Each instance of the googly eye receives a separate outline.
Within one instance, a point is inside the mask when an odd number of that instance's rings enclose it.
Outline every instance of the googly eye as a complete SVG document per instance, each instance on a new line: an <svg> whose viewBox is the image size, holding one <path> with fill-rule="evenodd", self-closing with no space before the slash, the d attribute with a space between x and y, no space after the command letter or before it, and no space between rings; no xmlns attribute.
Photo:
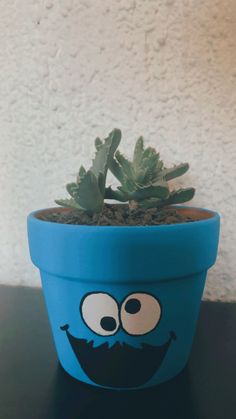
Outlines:
<svg viewBox="0 0 236 419"><path fill-rule="evenodd" d="M133 293L126 298L123 303L121 307L121 320L122 326L127 333L131 335L142 335L146 334L150 332L156 327L160 320L161 314L161 307L159 301L153 296L149 294L145 293Z"/></svg>
<svg viewBox="0 0 236 419"><path fill-rule="evenodd" d="M84 298L81 304L81 311L82 317L87 326L94 332L99 335L103 336L107 336L112 335L116 333L119 327L119 311L117 302L109 294L103 293L91 293Z"/></svg>

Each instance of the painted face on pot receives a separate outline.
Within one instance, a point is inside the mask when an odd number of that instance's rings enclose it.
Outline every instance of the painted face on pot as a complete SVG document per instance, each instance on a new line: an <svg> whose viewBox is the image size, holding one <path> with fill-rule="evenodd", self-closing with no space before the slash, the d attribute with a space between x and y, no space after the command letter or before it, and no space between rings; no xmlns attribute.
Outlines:
<svg viewBox="0 0 236 419"><path fill-rule="evenodd" d="M65 332L74 354L87 376L98 385L117 388L129 388L141 386L148 382L159 369L172 342L176 337L174 331L169 331L169 335L164 343L158 346L145 342L145 337L156 331L162 317L162 308L161 303L155 296L145 292L134 292L127 295L120 301L110 294L101 291L85 294L80 303L80 316L85 326L93 336L92 340L82 337L76 337L71 333L69 324L62 325L61 330Z"/></svg>

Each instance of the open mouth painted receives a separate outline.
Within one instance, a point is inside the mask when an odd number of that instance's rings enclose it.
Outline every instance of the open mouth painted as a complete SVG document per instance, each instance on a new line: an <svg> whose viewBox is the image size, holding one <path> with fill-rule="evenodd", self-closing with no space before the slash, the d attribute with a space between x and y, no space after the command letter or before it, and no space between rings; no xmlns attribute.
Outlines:
<svg viewBox="0 0 236 419"><path fill-rule="evenodd" d="M109 347L107 342L97 347L93 347L93 341L89 341L72 336L69 331L68 323L60 328L66 332L70 344L83 370L92 381L99 385L117 388L128 388L137 387L143 385L149 381L160 367L165 356L172 341L176 339L175 333L171 330L170 336L167 342L160 346L153 346L142 342L140 349L125 343L116 342L113 346Z"/></svg>

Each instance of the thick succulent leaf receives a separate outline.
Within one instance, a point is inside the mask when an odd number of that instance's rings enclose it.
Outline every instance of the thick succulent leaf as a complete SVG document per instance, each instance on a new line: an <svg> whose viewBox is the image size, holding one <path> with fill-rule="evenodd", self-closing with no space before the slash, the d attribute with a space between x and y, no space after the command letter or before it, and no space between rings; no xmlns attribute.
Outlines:
<svg viewBox="0 0 236 419"><path fill-rule="evenodd" d="M108 199L116 200L122 202L127 202L128 200L128 196L119 190L114 190L110 187L107 187L105 191L105 198Z"/></svg>
<svg viewBox="0 0 236 419"><path fill-rule="evenodd" d="M117 151L115 155L115 156L121 167L125 176L129 178L130 180L134 178L134 173L132 165L132 163L127 159L118 151Z"/></svg>
<svg viewBox="0 0 236 419"><path fill-rule="evenodd" d="M85 170L84 166L81 165L77 176L76 181L78 184L82 179L85 174L86 174L86 170Z"/></svg>
<svg viewBox="0 0 236 419"><path fill-rule="evenodd" d="M177 204L189 201L190 200L194 197L195 193L195 189L193 188L188 188L184 189L180 189L176 191L172 191L170 194L170 195L165 204Z"/></svg>
<svg viewBox="0 0 236 419"><path fill-rule="evenodd" d="M143 180L143 184L145 185L149 185L153 183L155 183L157 175L155 171L151 169L146 169L145 175Z"/></svg>
<svg viewBox="0 0 236 419"><path fill-rule="evenodd" d="M169 191L168 184L164 182L160 182L159 184L155 183L157 184L151 186L140 188L133 193L131 197L132 200L138 200L136 201L144 200L148 198L153 198L166 199L169 195Z"/></svg>
<svg viewBox="0 0 236 419"><path fill-rule="evenodd" d="M108 138L111 142L111 155L113 156L120 143L121 139L121 130L116 128L109 134Z"/></svg>
<svg viewBox="0 0 236 419"><path fill-rule="evenodd" d="M143 155L143 159L147 159L145 158L149 159L154 156L157 156L159 159L159 155L153 147L148 147L144 150Z"/></svg>
<svg viewBox="0 0 236 419"><path fill-rule="evenodd" d="M74 183L70 183L66 185L66 188L68 192L71 196L72 198L76 199L76 198L78 195L79 186L78 184L73 182Z"/></svg>
<svg viewBox="0 0 236 419"><path fill-rule="evenodd" d="M106 180L104 175L103 173L99 173L98 178L98 186L102 195L104 195L104 190L105 180Z"/></svg>
<svg viewBox="0 0 236 419"><path fill-rule="evenodd" d="M152 198L144 200L139 203L139 206L143 208L158 208L174 204L178 204L186 202L192 199L195 193L195 189L193 188L187 188L185 189L181 189L176 191L172 191L167 199L158 199Z"/></svg>
<svg viewBox="0 0 236 419"><path fill-rule="evenodd" d="M98 182L97 178L91 170L89 170L83 178L79 185L78 186L78 194L76 200L77 203L83 208L88 211L95 212L100 212L103 206L103 196L101 193Z"/></svg>
<svg viewBox="0 0 236 419"><path fill-rule="evenodd" d="M156 171L158 172L162 170L164 165L162 160L158 159L156 166Z"/></svg>
<svg viewBox="0 0 236 419"><path fill-rule="evenodd" d="M104 141L105 142L101 144L99 140L99 145L94 159L92 167L90 169L94 174L97 178L100 172L104 174L106 176L108 165L109 160L113 155L119 145L121 138L121 131L118 129L114 129ZM96 139L97 143L98 145L98 139Z"/></svg>
<svg viewBox="0 0 236 419"><path fill-rule="evenodd" d="M156 164L155 171L154 169L153 174L152 181L154 182L162 180L168 181L167 180L164 176L163 173L163 161L159 160L158 160Z"/></svg>
<svg viewBox="0 0 236 419"><path fill-rule="evenodd" d="M109 161L113 156L121 140L121 131L115 128L103 142L98 137L95 141L95 145L97 150L91 169L87 171L81 166L77 177L76 182L69 183L66 187L69 194L71 195L72 199L59 200L55 201L60 205L76 208L86 211L95 212L102 211L105 191L105 184Z"/></svg>
<svg viewBox="0 0 236 419"><path fill-rule="evenodd" d="M156 152L154 148L150 147L143 149L143 141L142 136L140 142L141 143L137 142L136 146L138 151L135 150L134 155L138 156L133 160L137 163L135 165L133 164L135 174L134 178L137 183L143 186L148 186L157 176L157 163L159 159L159 153Z"/></svg>
<svg viewBox="0 0 236 419"><path fill-rule="evenodd" d="M78 208L84 210L95 212L101 210L103 203L103 195L100 190L99 182L95 176L91 171L87 171L84 175L79 184L75 183L70 183L65 186L68 192L72 197L72 199L66 200L60 200L60 205ZM103 176L101 173L99 176L100 182L103 182Z"/></svg>
<svg viewBox="0 0 236 419"><path fill-rule="evenodd" d="M122 169L120 165L116 160L115 158L111 158L109 164L109 168L112 173L122 185L123 184L125 183L125 176Z"/></svg>
<svg viewBox="0 0 236 419"><path fill-rule="evenodd" d="M81 165L79 171L79 176L82 178L86 173L86 171L83 165Z"/></svg>
<svg viewBox="0 0 236 419"><path fill-rule="evenodd" d="M139 138L136 143L134 150L133 159L133 166L135 171L139 171L138 170L141 164L143 152L144 150L144 144L143 137L139 137Z"/></svg>
<svg viewBox="0 0 236 419"><path fill-rule="evenodd" d="M99 149L102 145L103 144L101 139L98 137L95 139L95 146L98 151Z"/></svg>
<svg viewBox="0 0 236 419"><path fill-rule="evenodd" d="M122 167L115 158L112 158L109 164L109 168L112 173L117 179L121 184L122 189L123 187L124 192L127 191L127 192L134 191L137 183L133 177L132 178L126 175L126 174Z"/></svg>
<svg viewBox="0 0 236 419"><path fill-rule="evenodd" d="M155 198L150 198L139 202L139 206L142 208L147 208L145 209L152 208L157 208L163 206L163 202L165 202L161 199Z"/></svg>
<svg viewBox="0 0 236 419"><path fill-rule="evenodd" d="M118 189L122 191L123 193L127 193L134 192L139 188L139 185L135 183L132 179L130 179L127 177L124 182L121 186L118 186Z"/></svg>
<svg viewBox="0 0 236 419"><path fill-rule="evenodd" d="M152 154L154 155L150 155L150 157L147 157L143 158L142 163L142 167L145 168L150 169L154 171L155 171L157 166L157 162L159 158L157 154Z"/></svg>
<svg viewBox="0 0 236 419"><path fill-rule="evenodd" d="M135 182L139 185L143 185L149 183L151 180L150 172L148 175L148 169L139 168L139 169L135 174Z"/></svg>
<svg viewBox="0 0 236 419"><path fill-rule="evenodd" d="M157 176L156 170L157 156L155 155L156 156L151 156L151 158L150 159L146 158L142 160L142 164L135 173L135 178L134 176L135 182L136 182L141 185L146 186L152 182Z"/></svg>
<svg viewBox="0 0 236 419"><path fill-rule="evenodd" d="M181 176L187 172L189 168L189 164L187 163L182 163L182 164L174 166L173 168L169 168L169 169L166 168L162 170L161 174L166 181L168 181L177 177Z"/></svg>
<svg viewBox="0 0 236 419"><path fill-rule="evenodd" d="M79 210L83 210L83 208L79 206L79 204L74 201L76 200L72 199L58 199L54 201L56 202L54 203L58 203L57 204L64 207L75 208Z"/></svg>
<svg viewBox="0 0 236 419"><path fill-rule="evenodd" d="M117 129L114 129L104 141L103 144L100 139L96 138L95 143L97 150L95 157L93 161L93 164L90 170L94 173L97 178L99 174L100 173L104 173L102 174L106 175L109 160L113 155L119 144L121 139L121 131Z"/></svg>

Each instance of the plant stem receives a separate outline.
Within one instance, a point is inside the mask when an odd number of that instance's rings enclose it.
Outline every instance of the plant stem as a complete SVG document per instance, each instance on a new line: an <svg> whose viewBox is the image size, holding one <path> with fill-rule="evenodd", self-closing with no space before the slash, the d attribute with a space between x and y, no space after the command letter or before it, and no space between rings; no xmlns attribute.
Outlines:
<svg viewBox="0 0 236 419"><path fill-rule="evenodd" d="M128 204L129 206L130 211L134 211L134 210L138 209L138 202L133 200L130 200Z"/></svg>

